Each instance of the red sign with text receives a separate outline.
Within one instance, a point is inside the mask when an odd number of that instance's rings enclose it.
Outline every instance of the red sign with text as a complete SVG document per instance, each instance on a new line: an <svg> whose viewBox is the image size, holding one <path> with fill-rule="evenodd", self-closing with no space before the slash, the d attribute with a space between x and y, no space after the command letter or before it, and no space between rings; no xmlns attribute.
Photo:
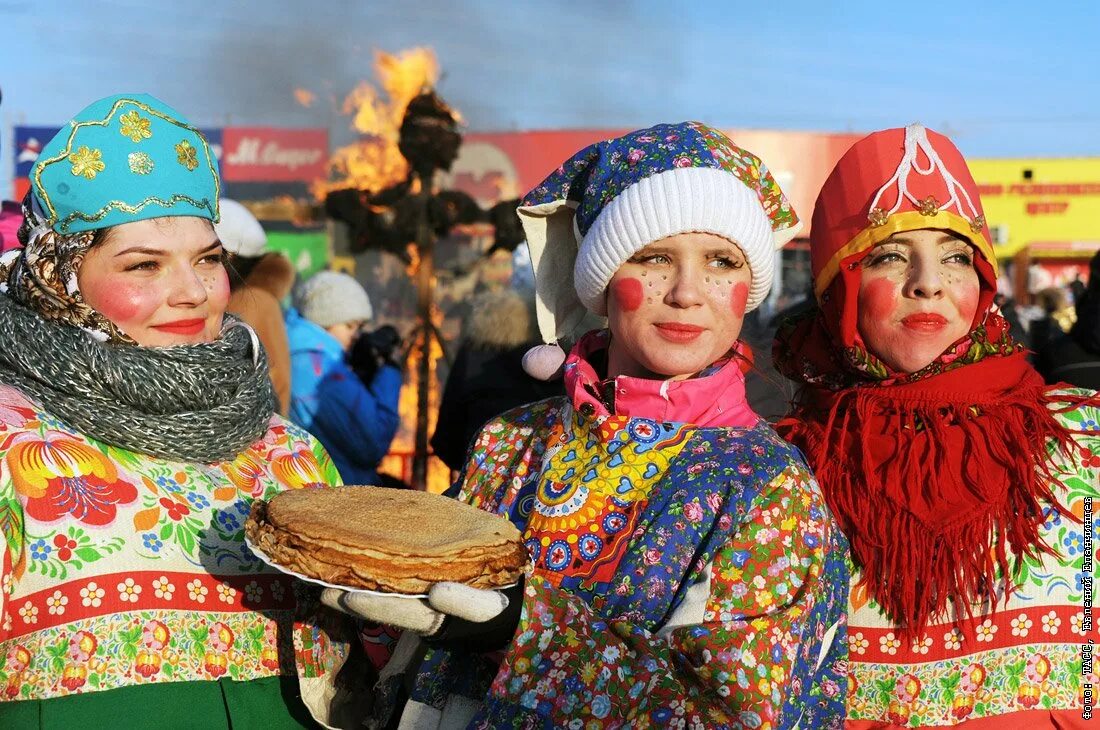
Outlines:
<svg viewBox="0 0 1100 730"><path fill-rule="evenodd" d="M228 182L267 181L302 181L309 182L326 176L328 155L328 135L325 129L284 129L264 127L228 127L223 129L223 154L221 160L222 177Z"/></svg>

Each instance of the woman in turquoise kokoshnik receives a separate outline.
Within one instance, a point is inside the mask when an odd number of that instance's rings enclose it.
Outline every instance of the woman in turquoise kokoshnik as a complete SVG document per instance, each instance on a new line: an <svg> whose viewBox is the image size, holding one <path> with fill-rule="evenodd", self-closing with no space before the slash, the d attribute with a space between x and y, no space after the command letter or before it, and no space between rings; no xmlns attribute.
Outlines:
<svg viewBox="0 0 1100 730"><path fill-rule="evenodd" d="M22 246L0 259L0 613L0 726L7 728L295 728L315 726L306 705L330 722L333 670L341 665L347 644L338 639L343 617L298 601L294 581L259 562L243 542L243 526L253 500L289 489L340 483L329 457L311 435L279 418L265 357L253 332L225 313L230 287L217 234L219 181L217 165L203 136L176 111L148 95L121 95L99 100L80 112L44 148L31 173L31 188L23 204ZM325 630L315 619L328 614Z"/></svg>

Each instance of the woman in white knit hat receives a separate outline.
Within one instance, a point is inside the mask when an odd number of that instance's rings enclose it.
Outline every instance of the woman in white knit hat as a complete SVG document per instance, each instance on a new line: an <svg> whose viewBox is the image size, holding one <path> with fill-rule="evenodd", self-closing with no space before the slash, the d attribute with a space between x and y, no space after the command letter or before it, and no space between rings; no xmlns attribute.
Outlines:
<svg viewBox="0 0 1100 730"><path fill-rule="evenodd" d="M583 149L526 196L519 211L532 252L540 329L548 344L564 336L589 311L608 316L609 328L584 335L563 363L566 395L515 409L487 423L474 443L461 482L460 499L511 519L523 532L533 565L525 584L507 603L491 592L468 596L469 603L496 600L495 618L478 625L452 619L426 622L424 612L456 613L436 589L416 611L369 599L343 602L360 615L416 630L435 646L419 667L401 727L632 727L840 727L846 683L843 613L847 582L846 545L803 458L750 410L745 397L738 338L744 315L762 302L771 285L776 246L794 235L798 220L761 160L703 124L658 125ZM562 365L562 352L549 344L528 358L529 368L550 375ZM483 652L503 647L495 661Z"/></svg>
<svg viewBox="0 0 1100 730"><path fill-rule="evenodd" d="M374 317L368 294L353 277L341 272L321 271L301 284L293 292L293 306L286 318L291 362L291 390L290 419L313 433L329 452L346 484L379 485L377 465L388 450L399 424L398 404L402 375L400 367L384 353L368 350L363 353L379 359L368 367L349 361L348 353L359 338L362 327ZM359 374L369 369L369 376Z"/></svg>
<svg viewBox="0 0 1100 730"><path fill-rule="evenodd" d="M234 200L223 198L220 205L221 218L214 228L226 252L230 284L230 296L226 310L237 316L255 331L267 355L272 383L279 402L279 412L285 415L289 409L290 381L289 347L281 302L289 293L294 283L295 271L292 263L280 252L267 250L267 236L261 224L245 206Z"/></svg>

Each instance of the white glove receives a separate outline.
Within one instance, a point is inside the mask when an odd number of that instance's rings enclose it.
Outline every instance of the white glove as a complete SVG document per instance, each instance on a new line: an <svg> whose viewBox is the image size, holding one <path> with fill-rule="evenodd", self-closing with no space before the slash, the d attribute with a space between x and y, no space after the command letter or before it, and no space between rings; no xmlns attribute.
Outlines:
<svg viewBox="0 0 1100 730"><path fill-rule="evenodd" d="M347 591L333 588L325 589L321 595L321 602L330 607L372 622L387 624L429 637L438 633L448 615L476 623L488 622L501 614L509 606L509 599L501 591L478 589L456 582L442 582L432 586L425 600Z"/></svg>

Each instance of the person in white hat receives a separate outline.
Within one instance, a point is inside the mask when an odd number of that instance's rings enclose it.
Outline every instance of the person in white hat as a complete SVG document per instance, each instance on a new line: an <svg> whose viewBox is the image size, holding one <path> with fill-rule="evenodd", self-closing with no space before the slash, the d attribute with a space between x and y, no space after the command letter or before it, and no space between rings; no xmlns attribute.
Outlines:
<svg viewBox="0 0 1100 730"><path fill-rule="evenodd" d="M228 257L231 291L227 311L239 317L254 329L267 354L271 378L279 403L280 415L288 414L290 394L290 355L281 302L289 293L294 283L295 273L292 263L281 253L267 250L267 236L261 224L245 205L225 197L221 201L221 220L214 227Z"/></svg>
<svg viewBox="0 0 1100 730"><path fill-rule="evenodd" d="M423 602L327 593L321 600L367 618L392 624L424 636L433 650L410 670L416 676L401 727L672 727L837 728L843 723L848 654L843 631L848 582L845 542L803 457L748 407L738 340L744 316L764 300L771 285L776 248L798 229L798 219L762 161L710 127L689 122L655 126L583 149L528 194L519 210L534 262L539 326L547 344L562 339L587 312L607 315L609 327L583 336L564 362L549 345L537 355L543 376L563 370L565 394L511 410L487 423L472 444L460 482L459 499L512 521L523 533L533 566L524 583L501 593L439 583Z"/></svg>
<svg viewBox="0 0 1100 730"><path fill-rule="evenodd" d="M401 342L392 328L383 328L367 334L363 327L373 319L373 308L366 291L356 279L342 272L320 271L294 288L293 306L286 314L291 364L290 419L310 431L326 447L346 484L391 486L390 479L383 483L376 466L388 451L399 424L398 404L403 375L398 354Z"/></svg>

